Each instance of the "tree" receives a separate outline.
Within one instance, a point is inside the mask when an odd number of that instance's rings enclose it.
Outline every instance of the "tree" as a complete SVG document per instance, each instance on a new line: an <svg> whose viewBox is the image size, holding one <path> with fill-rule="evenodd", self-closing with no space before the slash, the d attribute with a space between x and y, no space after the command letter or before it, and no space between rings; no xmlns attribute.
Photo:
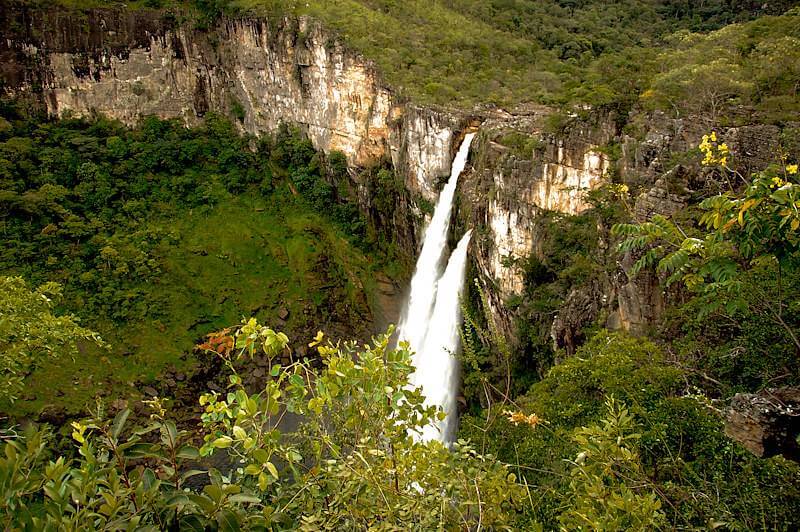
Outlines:
<svg viewBox="0 0 800 532"><path fill-rule="evenodd" d="M617 224L611 232L624 238L618 247L621 252L643 252L630 273L634 275L644 268L653 267L668 275L667 284L680 281L703 301L706 315L720 310L729 314L748 309L761 314L783 329L800 353L800 339L786 314L796 314L798 301L785 301L784 276L797 274L800 269L800 187L797 165L781 163L754 174L741 192L730 191L708 198L700 203L699 230L685 229L663 216L654 216L652 220L641 224ZM703 164L718 167L723 174L737 181L745 179L729 168L728 163L731 155L726 144L718 141L716 134L712 133L703 137L700 147L705 156ZM766 281L774 276L776 280L773 290Z"/></svg>
<svg viewBox="0 0 800 532"><path fill-rule="evenodd" d="M579 446L579 452L572 463L570 488L574 498L570 509L563 513L559 519L566 530L653 530L664 524L665 517L661 509L661 503L653 490L649 488L647 478L642 470L634 443L641 436L633 432L635 425L633 418L626 408L611 396L606 401L606 417L601 424L576 429L574 439Z"/></svg>
<svg viewBox="0 0 800 532"><path fill-rule="evenodd" d="M22 388L24 379L39 363L45 357L59 357L75 355L77 351L77 342L82 341L103 345L99 335L79 325L76 318L69 315L58 316L52 311L56 301L61 295L61 287L55 283L47 283L31 290L23 279L19 277L0 276L0 394L14 401Z"/></svg>

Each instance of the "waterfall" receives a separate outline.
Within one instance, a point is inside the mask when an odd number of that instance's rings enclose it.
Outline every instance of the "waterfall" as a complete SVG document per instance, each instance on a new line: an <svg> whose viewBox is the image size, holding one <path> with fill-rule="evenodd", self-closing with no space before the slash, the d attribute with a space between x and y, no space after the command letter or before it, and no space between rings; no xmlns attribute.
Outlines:
<svg viewBox="0 0 800 532"><path fill-rule="evenodd" d="M399 328L399 339L407 341L414 354L413 363L417 369L411 378L411 384L422 387L427 404L440 406L447 415L446 419L424 429L422 436L424 440L437 439L445 443L451 443L455 427L455 401L458 382L458 363L454 356L459 346L460 307L459 299L463 286L467 252L471 231L465 233L443 271L453 199L458 179L466 164L470 146L476 134L468 133L462 143L453 162L450 178L440 195L431 221L425 232L422 248L411 283L409 298Z"/></svg>
<svg viewBox="0 0 800 532"><path fill-rule="evenodd" d="M455 356L459 346L461 317L460 297L464 287L464 279L467 260L467 251L471 235L471 229L463 236L450 258L444 273L438 283L436 301L420 355L417 358L417 369L411 379L413 385L421 387L426 398L426 404L436 405L442 408L448 417L432 426L423 427L422 440L438 439L448 444L453 441L456 425L456 396L459 374L459 363Z"/></svg>
<svg viewBox="0 0 800 532"><path fill-rule="evenodd" d="M470 145L474 137L474 132L466 135L453 162L450 178L439 196L433 217L424 234L423 245L411 283L409 298L399 328L399 339L408 341L412 351L419 353L422 347L435 300L437 282L442 272L443 260L446 249L453 200L458 178L466 164Z"/></svg>

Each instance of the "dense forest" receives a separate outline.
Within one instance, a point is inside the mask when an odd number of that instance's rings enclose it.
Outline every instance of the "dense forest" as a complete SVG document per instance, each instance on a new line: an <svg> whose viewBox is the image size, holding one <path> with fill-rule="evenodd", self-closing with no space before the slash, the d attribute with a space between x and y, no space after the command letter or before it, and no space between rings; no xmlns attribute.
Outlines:
<svg viewBox="0 0 800 532"><path fill-rule="evenodd" d="M342 151L318 152L302 125L286 124L257 136L244 131L242 116L207 112L192 123L146 115L129 125L98 114L50 116L23 91L0 98L0 511L0 522L6 530L795 530L800 528L800 472L796 418L800 391L800 11L795 2L527 0L145 0L129 2L58 0L58 9L154 10L204 33L228 17L310 16L375 65L399 99L447 113L524 113L547 105L543 128L534 133L514 124L498 133L477 129L480 144L500 151L508 167L537 157L602 121L615 131L598 151L609 160L601 185L582 194L587 207L576 213L536 210L537 241L526 256L505 258L504 266L521 273L522 289L500 301L472 263L462 304L459 432L451 446L415 435L445 415L411 385L415 356L386 321L387 288L409 285L417 248L397 235L398 218L422 231L434 205L406 189L406 176L386 157L365 168L354 167ZM573 331L568 342L555 336L553 324L577 293L605 299L604 288L623 276L632 283L646 279L664 300L664 313L637 330L625 330L600 311ZM686 150L660 154L658 181L683 203L668 215L637 212L636 201L657 186L653 177L620 173L624 135L643 137L647 126L672 119L689 140L693 129L706 133ZM725 430L735 398L753 399L769 422L785 422L758 453ZM756 141L770 144L756 156L727 141L725 131L756 127ZM457 199L456 216L469 212L466 194ZM51 2L28 1L24 5L47 10Z"/></svg>
<svg viewBox="0 0 800 532"><path fill-rule="evenodd" d="M187 129L178 123L148 118L133 130L104 119L49 122L38 116L27 117L17 106L3 107L1 142L3 226L2 269L6 274L23 277L32 287L55 281L63 286L57 308L66 308L103 335L112 351L89 349L76 361L58 360L31 375L24 395L14 408L35 411L57 402L60 413L79 411L100 386L150 385L166 368L181 374L197 362L185 356L197 337L238 321L242 314L281 319L287 332L309 334L321 326L343 332L343 324L369 322L374 286L367 273L385 269L394 275L405 267L400 257L389 258L384 244L369 236L365 219L351 202L337 202L338 192L325 178L344 169L337 153L325 159L296 130L284 129L273 138L261 138L251 151L252 140L238 135L229 120L209 115L201 128ZM70 381L66 390L54 385ZM92 365L91 374L82 367Z"/></svg>

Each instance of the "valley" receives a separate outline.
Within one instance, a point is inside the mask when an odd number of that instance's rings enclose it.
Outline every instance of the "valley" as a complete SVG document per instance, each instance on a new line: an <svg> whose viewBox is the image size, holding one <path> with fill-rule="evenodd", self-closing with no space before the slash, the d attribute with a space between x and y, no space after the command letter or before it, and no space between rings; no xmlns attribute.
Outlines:
<svg viewBox="0 0 800 532"><path fill-rule="evenodd" d="M386 530L795 530L800 502L797 415L800 379L800 213L800 9L796 2L447 0L398 2L393 0L144 0L135 2L0 0L0 279L0 413L0 523L13 529Z"/></svg>

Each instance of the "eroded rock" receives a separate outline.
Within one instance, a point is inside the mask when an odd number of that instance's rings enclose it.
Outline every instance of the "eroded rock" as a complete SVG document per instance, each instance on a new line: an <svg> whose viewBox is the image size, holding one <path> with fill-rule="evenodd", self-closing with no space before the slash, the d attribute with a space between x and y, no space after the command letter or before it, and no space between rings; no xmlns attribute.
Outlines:
<svg viewBox="0 0 800 532"><path fill-rule="evenodd" d="M800 387L785 387L765 390L757 394L741 393L735 395L726 413L725 433L731 438L738 441L754 454L762 458L767 458L780 455L795 461L800 461L800 448L796 439L800 433Z"/></svg>

